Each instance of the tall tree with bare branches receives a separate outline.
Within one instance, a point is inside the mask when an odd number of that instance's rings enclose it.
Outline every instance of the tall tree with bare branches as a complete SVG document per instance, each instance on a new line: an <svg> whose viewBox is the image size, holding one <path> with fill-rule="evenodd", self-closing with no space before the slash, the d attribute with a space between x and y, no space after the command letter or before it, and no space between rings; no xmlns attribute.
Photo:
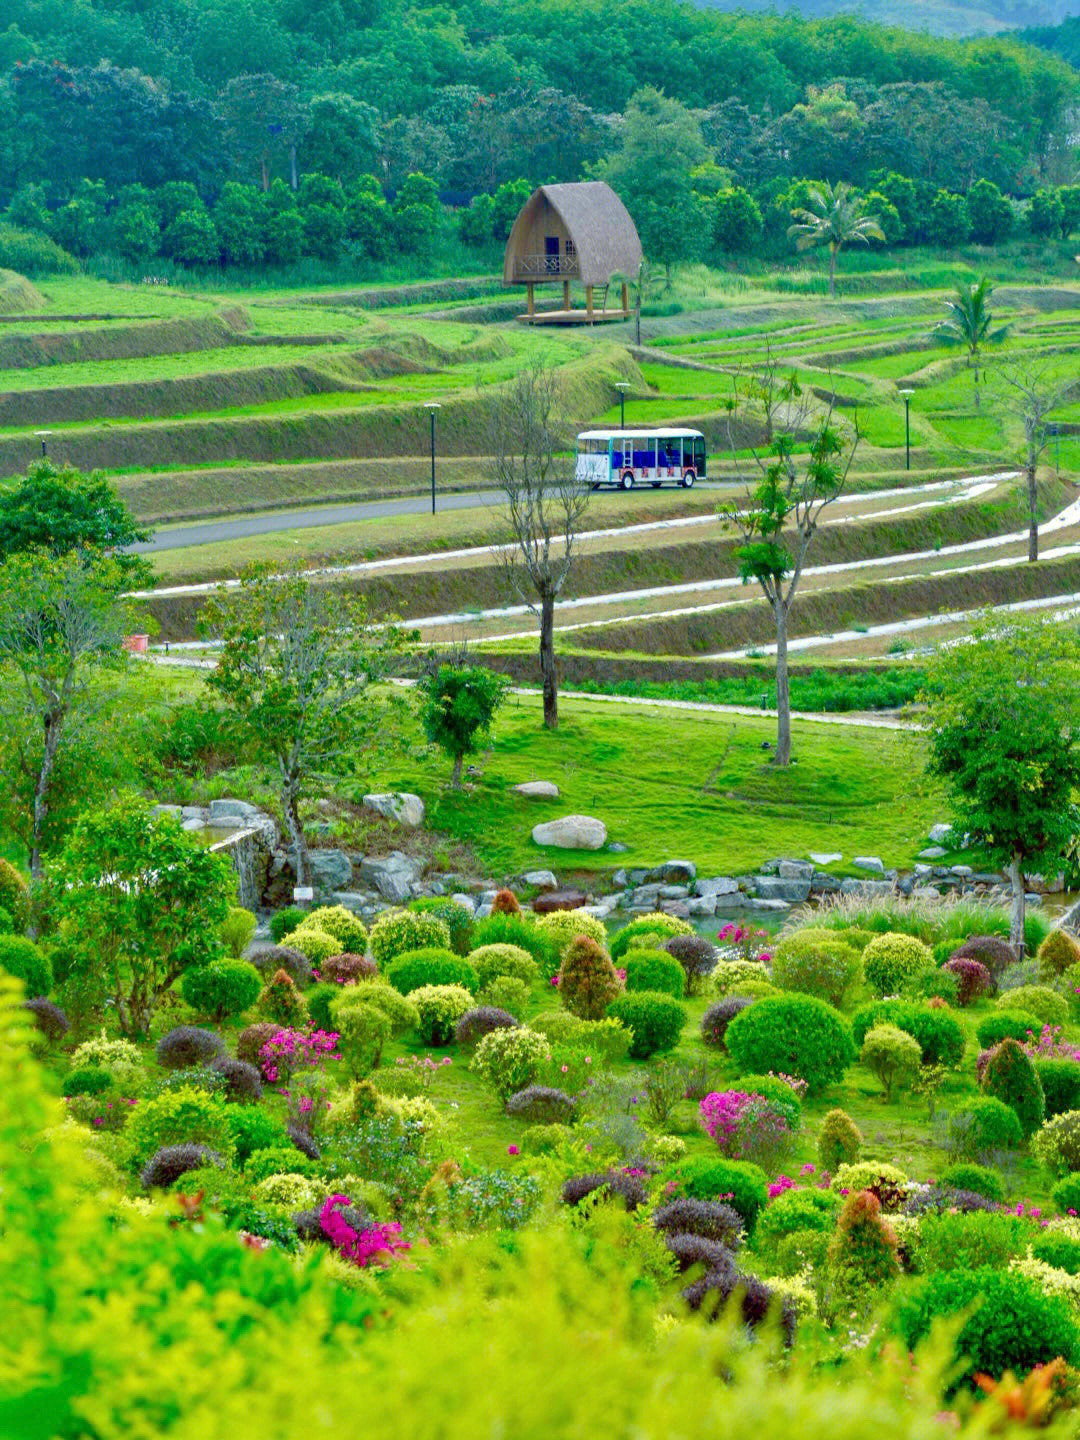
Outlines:
<svg viewBox="0 0 1080 1440"><path fill-rule="evenodd" d="M576 480L573 460L563 460L556 453L560 443L559 384L555 368L540 358L521 371L494 406L489 436L490 479L504 492L513 541L499 553L514 592L540 619L539 655L543 689L544 725L551 730L558 727L558 687L553 635L555 602L570 575L580 524L589 503L589 489Z"/></svg>
<svg viewBox="0 0 1080 1440"><path fill-rule="evenodd" d="M844 487L859 439L857 426L851 437L835 422L833 397L823 410L810 393L804 393L795 374L785 375L771 356L757 373L736 377L733 398L728 407L728 435L733 456L745 445L745 421L764 418L766 450L751 449L760 478L742 503L731 503L720 512L741 533L743 544L735 551L743 583L757 582L772 609L776 630L777 737L774 763L786 767L791 761L791 717L788 666L788 619L810 547L824 510L838 498Z"/></svg>
<svg viewBox="0 0 1080 1440"><path fill-rule="evenodd" d="M1055 432L1049 417L1053 411L1072 397L1080 387L1079 381L1061 376L1061 356L1024 353L996 362L990 372L1003 404L1023 424L1024 438L1022 456L1029 520L1028 562L1035 562L1038 558L1039 525L1037 475L1039 465L1049 442Z"/></svg>

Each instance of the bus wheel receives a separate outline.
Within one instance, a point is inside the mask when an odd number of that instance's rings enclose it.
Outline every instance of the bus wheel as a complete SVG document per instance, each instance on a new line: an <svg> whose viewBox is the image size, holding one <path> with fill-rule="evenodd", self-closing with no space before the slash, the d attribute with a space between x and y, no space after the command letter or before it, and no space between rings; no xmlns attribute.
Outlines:
<svg viewBox="0 0 1080 1440"><path fill-rule="evenodd" d="M634 476L632 471L627 470L622 473L620 480L620 485L623 490L629 490L633 488L634 484Z"/></svg>
<svg viewBox="0 0 1080 1440"><path fill-rule="evenodd" d="M652 488L661 488L661 481L652 481L651 484Z"/></svg>
<svg viewBox="0 0 1080 1440"><path fill-rule="evenodd" d="M682 477L681 484L683 488L690 488L694 485L695 477L693 470L687 470Z"/></svg>

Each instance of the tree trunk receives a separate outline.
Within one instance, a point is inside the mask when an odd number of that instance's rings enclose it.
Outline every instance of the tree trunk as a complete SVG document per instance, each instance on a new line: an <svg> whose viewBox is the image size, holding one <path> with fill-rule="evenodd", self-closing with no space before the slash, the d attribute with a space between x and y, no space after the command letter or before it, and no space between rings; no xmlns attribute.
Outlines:
<svg viewBox="0 0 1080 1440"><path fill-rule="evenodd" d="M59 715L47 714L44 719L44 737L42 761L34 792L31 858L31 875L35 882L40 881L42 872L41 853L44 825L47 818L49 793L57 753L61 736L62 721Z"/></svg>
<svg viewBox="0 0 1080 1440"><path fill-rule="evenodd" d="M1028 557L1029 564L1038 560L1038 513L1037 470L1035 464L1030 463L1026 468L1026 481L1029 516L1029 534Z"/></svg>
<svg viewBox="0 0 1080 1440"><path fill-rule="evenodd" d="M835 298L835 277L838 251L838 247L830 243L829 285L828 292L830 298Z"/></svg>
<svg viewBox="0 0 1080 1440"><path fill-rule="evenodd" d="M540 638L540 660L543 690L544 726L549 729L558 729L557 677L553 638L555 595L546 589L541 595Z"/></svg>
<svg viewBox="0 0 1080 1440"><path fill-rule="evenodd" d="M980 399L978 361L977 356L973 356L973 368L974 402L975 409L979 412L980 406Z"/></svg>
<svg viewBox="0 0 1080 1440"><path fill-rule="evenodd" d="M306 884L308 864L308 853L302 826L298 812L298 795L295 783L286 779L282 788L282 806L285 824L292 846L297 887Z"/></svg>
<svg viewBox="0 0 1080 1440"><path fill-rule="evenodd" d="M457 790L461 788L461 784L464 756L460 754L455 756L453 766L451 780L451 785L453 789Z"/></svg>
<svg viewBox="0 0 1080 1440"><path fill-rule="evenodd" d="M777 711L777 734L775 762L778 766L788 766L791 758L791 722L787 643L787 612L781 601L775 601L773 606L777 636L776 667Z"/></svg>
<svg viewBox="0 0 1080 1440"><path fill-rule="evenodd" d="M1008 870L1012 891L1010 942L1017 954L1018 960L1023 960L1025 944L1024 936L1026 912L1026 897L1025 884L1022 866L1022 857L1018 852L1013 855Z"/></svg>

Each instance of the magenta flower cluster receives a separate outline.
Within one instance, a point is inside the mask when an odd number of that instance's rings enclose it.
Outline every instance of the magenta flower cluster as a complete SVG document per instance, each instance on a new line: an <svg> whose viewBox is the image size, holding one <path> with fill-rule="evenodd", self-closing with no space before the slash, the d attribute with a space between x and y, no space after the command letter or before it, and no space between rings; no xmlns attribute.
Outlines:
<svg viewBox="0 0 1080 1440"><path fill-rule="evenodd" d="M409 1242L400 1239L401 1227L398 1223L376 1224L360 1232L351 1226L341 1213L341 1208L350 1204L349 1197L341 1194L333 1194L324 1202L319 1217L320 1226L330 1242L342 1257L361 1268L374 1263L387 1264L393 1257L395 1252L411 1248Z"/></svg>
<svg viewBox="0 0 1080 1440"><path fill-rule="evenodd" d="M1080 1061L1080 1047L1062 1038L1062 1027L1044 1024L1038 1038L1034 1037L1033 1032L1028 1031L1028 1039L1022 1048L1033 1058L1053 1058Z"/></svg>
<svg viewBox="0 0 1080 1440"><path fill-rule="evenodd" d="M760 1094L733 1091L711 1092L700 1102L700 1114L703 1127L724 1154L733 1159L752 1159L764 1158L782 1149L791 1133L787 1119Z"/></svg>
<svg viewBox="0 0 1080 1440"><path fill-rule="evenodd" d="M760 943L767 938L768 932L763 929L753 929L729 921L718 933L718 940L722 943L740 950L745 958L749 960L755 959L764 965L771 962L771 953L760 949Z"/></svg>
<svg viewBox="0 0 1080 1440"><path fill-rule="evenodd" d="M275 1033L259 1052L263 1074L270 1083L276 1083L279 1078L286 1079L298 1068L320 1069L325 1061L335 1061L341 1058L337 1048L339 1033L319 1030L308 1032L283 1027Z"/></svg>

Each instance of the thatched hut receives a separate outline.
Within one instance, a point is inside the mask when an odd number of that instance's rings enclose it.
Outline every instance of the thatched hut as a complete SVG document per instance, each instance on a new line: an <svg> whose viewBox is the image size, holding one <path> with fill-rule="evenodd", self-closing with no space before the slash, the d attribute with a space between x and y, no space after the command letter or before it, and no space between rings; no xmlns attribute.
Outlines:
<svg viewBox="0 0 1080 1440"><path fill-rule="evenodd" d="M641 244L634 223L618 195L603 181L540 186L526 202L512 227L505 250L503 281L508 286L525 284L528 293L526 319L562 323L593 323L598 320L626 318L629 312L627 277L637 274L642 258ZM563 310L536 313L534 286L561 282L563 289ZM585 310L571 309L571 282L585 286ZM621 308L607 309L607 290L616 277L620 284ZM596 288L603 290L599 308L593 303Z"/></svg>

